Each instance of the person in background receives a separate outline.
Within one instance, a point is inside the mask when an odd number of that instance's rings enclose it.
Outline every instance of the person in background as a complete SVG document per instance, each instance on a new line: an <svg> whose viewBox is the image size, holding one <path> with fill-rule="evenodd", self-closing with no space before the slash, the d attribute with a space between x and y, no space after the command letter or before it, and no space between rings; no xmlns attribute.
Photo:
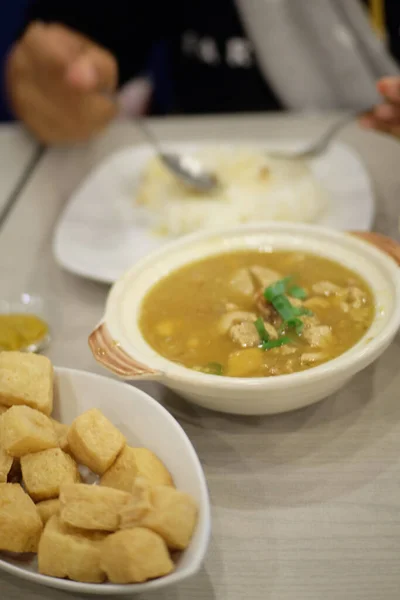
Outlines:
<svg viewBox="0 0 400 600"><path fill-rule="evenodd" d="M151 82L140 77L151 47L159 40L164 40L170 48L175 112L191 114L289 109L304 110L350 109L368 112L362 121L364 125L396 134L400 132L400 3L396 0L226 0L180 0L158 3L140 3L134 10L129 2L116 0L102 13L97 2L71 0L38 0L32 3L23 33L9 54L6 73L6 83L11 109L41 141L48 143L63 143L87 139L105 127L116 114L116 105L110 98L110 93L122 86L122 103L129 112L139 114L146 110L151 93Z"/></svg>
<svg viewBox="0 0 400 600"><path fill-rule="evenodd" d="M21 28L27 8L29 0L14 0L11 2L3 3L1 11L0 28L0 73L4 73L5 61L8 52L15 40ZM4 81L0 77L0 122L9 119L11 115L5 99Z"/></svg>

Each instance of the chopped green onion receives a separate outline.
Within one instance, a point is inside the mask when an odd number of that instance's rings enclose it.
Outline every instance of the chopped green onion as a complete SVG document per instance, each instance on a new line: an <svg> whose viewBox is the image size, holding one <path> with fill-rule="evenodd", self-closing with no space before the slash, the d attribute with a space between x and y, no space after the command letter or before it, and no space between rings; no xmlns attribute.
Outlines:
<svg viewBox="0 0 400 600"><path fill-rule="evenodd" d="M288 294L292 297L298 299L303 300L307 298L307 294L305 290L297 285L294 285L288 290Z"/></svg>
<svg viewBox="0 0 400 600"><path fill-rule="evenodd" d="M274 297L271 303L284 321L288 321L294 317L295 317L294 310L293 312L293 307L287 297L283 295L279 295Z"/></svg>
<svg viewBox="0 0 400 600"><path fill-rule="evenodd" d="M301 333L304 327L304 322L298 317L305 316L310 316L314 313L305 307L296 307L291 304L290 300L285 294L288 283L294 278L290 276L276 282L265 289L264 294L265 299L271 303L282 319L283 323L279 331L283 333L287 327L295 330L297 334ZM289 288L288 294L294 298L303 299L307 297L305 290L298 286L294 285ZM258 326L256 326L263 344L265 341ZM263 330L265 328L262 322Z"/></svg>
<svg viewBox="0 0 400 600"><path fill-rule="evenodd" d="M261 317L259 317L254 323L255 326L260 337L261 342L268 342L269 340L269 336L268 332L267 332L263 321Z"/></svg>
<svg viewBox="0 0 400 600"><path fill-rule="evenodd" d="M291 343L291 339L288 337L284 336L276 340L271 340L262 343L261 349L265 351L285 345Z"/></svg>
<svg viewBox="0 0 400 600"><path fill-rule="evenodd" d="M198 369L200 371L206 374L209 374L218 376L222 376L224 371L223 367L224 366L219 363L215 362L210 362L205 366Z"/></svg>
<svg viewBox="0 0 400 600"><path fill-rule="evenodd" d="M283 295L285 293L287 285L293 278L292 276L289 276L272 284L264 290L264 296L268 302L272 302L275 297Z"/></svg>
<svg viewBox="0 0 400 600"><path fill-rule="evenodd" d="M259 334L261 342L260 348L265 351L274 348L279 347L285 344L290 343L291 340L287 337L282 337L276 340L271 340L269 335L266 329L263 321L261 317L256 320L254 324Z"/></svg>
<svg viewBox="0 0 400 600"><path fill-rule="evenodd" d="M303 321L297 317L296 317L289 319L287 322L287 326L294 329L298 335L303 331L304 325Z"/></svg>

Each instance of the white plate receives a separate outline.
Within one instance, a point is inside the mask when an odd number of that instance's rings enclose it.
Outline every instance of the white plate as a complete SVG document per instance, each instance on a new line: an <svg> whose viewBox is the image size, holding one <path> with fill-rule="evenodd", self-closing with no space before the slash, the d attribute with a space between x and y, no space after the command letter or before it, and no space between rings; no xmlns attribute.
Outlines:
<svg viewBox="0 0 400 600"><path fill-rule="evenodd" d="M193 575L199 570L207 549L210 531L210 508L207 488L203 471L193 446L181 427L165 409L148 395L134 387L105 377L81 371L59 368L56 371L56 393L53 416L62 422L69 424L80 414L91 408L98 408L123 432L129 444L146 447L156 453L163 461L172 475L177 488L191 494L197 501L199 508L199 519L196 530L189 546L182 554L173 573L164 577L146 583L128 585L80 583L37 574L36 561L30 563L4 558L0 559L0 569L20 578L39 584L77 594L114 595L128 595L147 592L180 582Z"/></svg>
<svg viewBox="0 0 400 600"><path fill-rule="evenodd" d="M149 228L145 210L134 208L135 191L142 171L153 152L147 146L135 146L118 152L107 159L89 175L70 200L57 227L54 242L54 254L60 266L78 275L107 283L113 283L140 258L169 241L153 234ZM335 143L325 155L312 163L312 171L327 192L329 205L325 214L318 220L317 224L340 230L370 230L374 216L374 197L369 177L360 160L352 150L342 144ZM229 146L242 145L265 149L272 148L293 149L306 145L304 141L258 143L243 140L239 142L229 141ZM166 145L167 149L179 152L192 152L204 146L216 145L211 141L198 144L178 143Z"/></svg>

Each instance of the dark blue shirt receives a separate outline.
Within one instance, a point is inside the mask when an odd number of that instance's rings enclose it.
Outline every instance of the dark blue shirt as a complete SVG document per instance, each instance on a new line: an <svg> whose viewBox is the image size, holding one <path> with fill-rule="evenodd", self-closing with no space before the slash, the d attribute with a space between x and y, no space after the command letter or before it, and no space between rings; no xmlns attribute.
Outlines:
<svg viewBox="0 0 400 600"><path fill-rule="evenodd" d="M7 54L12 44L15 40L23 24L26 17L26 10L30 0L15 0L9 1L3 0L0 21L0 72L1 76L0 83L0 120L4 120L10 116L7 106L5 95L4 67Z"/></svg>

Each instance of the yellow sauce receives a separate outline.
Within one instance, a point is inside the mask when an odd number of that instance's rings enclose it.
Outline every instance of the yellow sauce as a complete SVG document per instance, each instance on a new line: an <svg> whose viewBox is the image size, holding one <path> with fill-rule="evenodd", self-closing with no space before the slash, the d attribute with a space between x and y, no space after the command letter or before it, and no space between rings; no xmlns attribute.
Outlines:
<svg viewBox="0 0 400 600"><path fill-rule="evenodd" d="M24 349L38 342L48 334L48 326L43 320L36 316L31 314L0 314L0 350L11 351Z"/></svg>
<svg viewBox="0 0 400 600"><path fill-rule="evenodd" d="M340 356L361 340L369 328L376 313L374 297L366 282L357 274L324 257L298 252L248 250L215 255L183 267L162 278L148 293L143 302L140 318L140 328L147 342L160 355L183 366L208 374L238 377L266 377L299 372ZM295 307L306 310L302 317L310 319L305 330L293 331L278 319L272 329L278 339L282 332L287 341L281 346L263 349L255 322L263 316L271 326L271 311L261 312L266 303L259 304L266 286L257 277L255 270L266 269L267 280L275 281L294 276L296 285L305 293L306 299ZM243 324L247 316L255 338L242 341L232 334L233 322ZM310 337L310 329L322 327L328 337L322 343ZM323 290L327 284L333 286L333 292ZM270 340L267 332L267 345ZM291 298L289 304L295 301Z"/></svg>

